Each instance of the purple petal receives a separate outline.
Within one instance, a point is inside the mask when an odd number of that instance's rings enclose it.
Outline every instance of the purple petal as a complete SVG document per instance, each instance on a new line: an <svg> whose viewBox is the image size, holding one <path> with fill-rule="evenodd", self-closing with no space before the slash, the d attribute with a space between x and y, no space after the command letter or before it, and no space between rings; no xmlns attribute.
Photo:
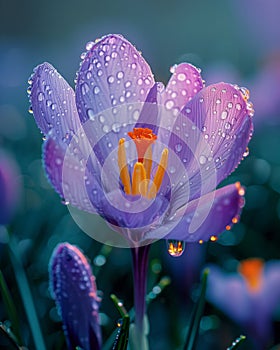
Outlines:
<svg viewBox="0 0 280 350"><path fill-rule="evenodd" d="M251 106L247 101L247 97L245 91L241 90L234 86L224 83L218 83L205 88L199 93L184 107L183 112L186 116L197 128L201 133L201 138L205 139L209 145L212 155L211 160L217 170L217 183L219 183L231 173L237 166L243 157L245 151L252 135L253 126L251 117L253 112ZM182 118L178 118L173 128L183 128ZM207 168L207 160L203 165Z"/></svg>
<svg viewBox="0 0 280 350"><path fill-rule="evenodd" d="M90 48L85 57L78 74L76 93L77 97L77 104L80 109L80 117L83 122L90 118L88 109L92 109L92 112L96 115L100 112L118 105L126 103L145 102L148 93L154 84L153 76L150 68L141 55L132 44L122 37L118 35L109 35L104 37Z"/></svg>
<svg viewBox="0 0 280 350"><path fill-rule="evenodd" d="M150 68L135 47L122 37L118 35L109 35L104 37L90 48L85 57L78 74L76 90L76 99L80 117L93 149L99 142L98 153L101 164L110 150L108 150L108 139L113 146L118 145L118 140L126 134L122 129L123 125L131 124L130 129L132 129L138 119L142 106L145 101L150 90L155 84L153 76Z"/></svg>
<svg viewBox="0 0 280 350"><path fill-rule="evenodd" d="M173 73L170 79L162 96L161 104L164 104L167 109L177 110L177 114L203 87L203 81L201 77L200 72L196 67L190 64L186 63L181 63L181 64L174 66L169 70Z"/></svg>
<svg viewBox="0 0 280 350"><path fill-rule="evenodd" d="M231 274L231 275L224 273L218 268L214 266L210 265L209 267L210 269L207 286L207 292L206 297L208 301L212 303L222 311L228 316L237 322L242 323L248 321L251 317L252 310L246 285L242 277L235 274Z"/></svg>
<svg viewBox="0 0 280 350"><path fill-rule="evenodd" d="M95 282L95 278L92 274L91 269L86 258L78 248L68 243L63 243L58 245L54 251L51 259L49 268L50 278L50 287L52 295L55 300L58 311L62 319L65 334L67 342L68 349L74 349L78 346L86 350L95 349L97 350L101 348L101 331L99 323L99 317L98 313L100 300L97 294L97 290Z"/></svg>
<svg viewBox="0 0 280 350"><path fill-rule="evenodd" d="M91 169L97 169L96 163L94 167L91 165L92 158L80 157L82 153L75 154L75 151L78 152L78 147L72 146L74 139L68 147L67 151L51 137L49 136L44 145L43 152L43 158L46 174L51 184L67 204L70 204L82 210L90 212L95 212L95 209L90 198L93 195L89 191L98 190L98 193L102 193L99 183L100 180L97 173ZM81 147L81 142L79 144Z"/></svg>
<svg viewBox="0 0 280 350"><path fill-rule="evenodd" d="M74 91L53 66L48 63L44 63L35 68L32 78L31 91L30 99L36 123L43 133L47 134L52 130L52 137L64 142L69 143L73 133L80 128L80 123L75 103Z"/></svg>
<svg viewBox="0 0 280 350"><path fill-rule="evenodd" d="M276 261L269 261L265 263L264 268L263 284L261 293L262 295L263 303L267 313L271 315L280 303L280 261L274 260Z"/></svg>
<svg viewBox="0 0 280 350"><path fill-rule="evenodd" d="M162 225L162 228L149 232L146 238L157 238L172 239L190 242L208 241L210 238L216 240L217 236L225 230L227 225L232 225L232 219L235 223L240 214L241 208L245 202L241 195L245 194L240 189L240 185L236 184L232 184L219 189L190 202L183 207L177 210L172 210L172 199L170 212L174 214L166 218Z"/></svg>
<svg viewBox="0 0 280 350"><path fill-rule="evenodd" d="M156 83L151 89L148 94L144 105L140 113L139 119L137 121L135 128L149 128L154 132L152 133L157 134L158 118L158 114L157 97L159 85L162 83Z"/></svg>

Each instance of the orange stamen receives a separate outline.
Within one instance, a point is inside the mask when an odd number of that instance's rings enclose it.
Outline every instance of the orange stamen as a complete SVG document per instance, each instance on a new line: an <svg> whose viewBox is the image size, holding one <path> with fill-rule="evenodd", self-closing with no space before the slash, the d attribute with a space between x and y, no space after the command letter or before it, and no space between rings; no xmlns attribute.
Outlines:
<svg viewBox="0 0 280 350"><path fill-rule="evenodd" d="M160 162L157 169L156 173L154 177L152 185L148 193L148 198L150 198L150 199L155 197L160 187L164 177L167 166L168 160L168 150L169 149L165 148L162 153Z"/></svg>
<svg viewBox="0 0 280 350"><path fill-rule="evenodd" d="M255 292L258 291L261 286L264 263L262 259L255 258L251 258L243 261L239 264L238 270L245 280L247 284L248 288L251 292Z"/></svg>
<svg viewBox="0 0 280 350"><path fill-rule="evenodd" d="M138 155L138 162L144 163L143 162L144 158L147 150L148 150L149 146L152 145L157 138L157 136L153 133L151 129L147 128L135 128L134 127L133 132L128 132L128 134L134 142L136 146Z"/></svg>
<svg viewBox="0 0 280 350"><path fill-rule="evenodd" d="M131 194L131 185L130 176L127 165L126 153L124 144L125 140L124 138L123 138L119 140L118 157L118 164L120 172L120 178L122 183L124 187L124 192L127 194Z"/></svg>
<svg viewBox="0 0 280 350"><path fill-rule="evenodd" d="M134 166L132 178L132 193L133 195L137 195L141 194L144 196L146 195L146 191L143 187L142 183L146 184L146 174L145 169L142 163L138 162L136 162Z"/></svg>

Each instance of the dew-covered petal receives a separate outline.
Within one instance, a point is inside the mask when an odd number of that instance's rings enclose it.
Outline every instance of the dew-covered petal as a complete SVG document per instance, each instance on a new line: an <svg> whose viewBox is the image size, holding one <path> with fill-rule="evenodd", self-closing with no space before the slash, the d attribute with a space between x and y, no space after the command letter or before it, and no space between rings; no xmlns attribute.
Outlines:
<svg viewBox="0 0 280 350"><path fill-rule="evenodd" d="M46 135L51 131L52 133L52 137L64 142L69 143L74 132L80 127L80 123L75 102L75 98L74 91L64 79L50 63L44 63L35 68L34 73L31 79L31 88L30 101L35 120L42 133Z"/></svg>
<svg viewBox="0 0 280 350"><path fill-rule="evenodd" d="M139 117L136 124L135 125L136 128L150 128L154 134L157 134L158 124L158 111L157 100L158 90L162 83L155 83L153 87L150 90L148 94L144 104L141 110Z"/></svg>
<svg viewBox="0 0 280 350"><path fill-rule="evenodd" d="M242 323L248 321L251 317L252 309L248 293L246 286L242 277L236 274L228 274L224 272L220 269L214 265L210 265L209 268L210 270L208 278L207 286L206 299L227 315L229 317L237 322Z"/></svg>
<svg viewBox="0 0 280 350"><path fill-rule="evenodd" d="M62 319L64 331L66 338L68 349L76 349L78 346L86 350L95 349L97 350L101 348L101 332L98 311L99 311L100 299L97 295L97 290L95 282L95 278L92 274L90 266L82 252L76 247L67 243L62 243L57 246L52 255L49 266L50 282L50 288L52 296L55 300L58 312Z"/></svg>
<svg viewBox="0 0 280 350"><path fill-rule="evenodd" d="M216 237L225 230L227 226L238 220L242 206L244 205L244 200L243 198L244 192L239 183L226 186L192 201L176 211L172 210L172 200L171 202L169 212L173 214L166 217L162 225L162 227L148 233L147 238L158 238L172 239L190 242L202 242L210 240L208 239L216 240Z"/></svg>
<svg viewBox="0 0 280 350"><path fill-rule="evenodd" d="M183 113L194 125L200 132L200 137L203 142L197 139L196 154L196 159L191 159L188 168L195 173L197 158L201 159L204 167L210 166L210 169L214 165L217 172L217 184L229 175L239 164L245 153L253 131L252 120L253 111L252 106L248 101L248 91L226 83L219 83L207 87L201 90L183 109ZM211 155L204 155L205 140L210 147ZM183 119L178 119L173 128L183 128ZM212 164L208 164L209 156ZM192 175L197 177L197 174Z"/></svg>
<svg viewBox="0 0 280 350"><path fill-rule="evenodd" d="M178 114L181 110L203 87L203 82L202 78L200 74L200 70L194 66L188 63L183 63L173 66L170 70L172 75L165 89L163 94L161 94L161 103L164 104L167 109L173 109Z"/></svg>
<svg viewBox="0 0 280 350"><path fill-rule="evenodd" d="M131 124L131 130L139 117L142 106L145 101L150 90L155 84L151 70L149 66L135 47L122 37L118 35L108 35L88 47L89 48L82 63L78 73L76 91L76 98L79 114L83 125L88 121L94 121L86 130L93 146L97 144L101 139L111 131L113 132L110 136L110 142L115 146L120 138L124 135L120 130L120 126Z"/></svg>
<svg viewBox="0 0 280 350"><path fill-rule="evenodd" d="M100 186L100 181L97 169L97 165L91 166L94 161L92 158L79 158L80 154L77 147L73 147L71 143L66 150L50 136L45 142L43 149L43 160L46 173L49 181L61 197L66 204L71 204L79 209L91 212L95 212L95 208L90 198L91 194L88 189L98 191L98 198L103 195Z"/></svg>

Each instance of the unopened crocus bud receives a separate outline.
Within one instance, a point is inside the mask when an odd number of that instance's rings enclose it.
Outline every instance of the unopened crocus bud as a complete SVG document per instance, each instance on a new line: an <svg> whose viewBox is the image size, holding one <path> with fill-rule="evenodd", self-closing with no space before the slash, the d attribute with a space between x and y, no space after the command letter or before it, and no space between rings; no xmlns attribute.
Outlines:
<svg viewBox="0 0 280 350"><path fill-rule="evenodd" d="M100 303L100 299L97 295L97 290L95 282L95 278L92 273L90 266L86 258L78 248L68 243L61 243L55 249L51 258L49 267L50 279L50 289L63 323L63 328L65 335L68 349L75 349L80 346L83 350L99 350L101 347L101 332L98 312Z"/></svg>
<svg viewBox="0 0 280 350"><path fill-rule="evenodd" d="M10 223L14 214L19 203L21 188L19 180L19 172L18 167L15 161L4 151L0 150L0 225L5 225Z"/></svg>

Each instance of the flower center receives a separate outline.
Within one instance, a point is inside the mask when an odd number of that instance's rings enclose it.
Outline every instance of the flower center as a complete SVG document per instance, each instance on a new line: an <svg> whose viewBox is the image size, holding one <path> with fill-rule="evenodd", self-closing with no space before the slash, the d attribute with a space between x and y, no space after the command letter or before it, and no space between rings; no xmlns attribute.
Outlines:
<svg viewBox="0 0 280 350"><path fill-rule="evenodd" d="M239 265L238 270L245 280L247 284L248 289L253 292L255 292L259 290L261 286L262 282L263 266L264 264L262 260L257 258L251 258L253 259L249 259L242 261Z"/></svg>
<svg viewBox="0 0 280 350"><path fill-rule="evenodd" d="M168 157L168 150L166 147L162 152L160 161L152 181L151 179L152 159L152 144L156 141L157 137L150 128L134 128L132 132L128 132L128 134L134 142L136 146L138 156L138 160L134 165L132 174L132 178L131 180L127 164L125 145L125 139L123 138L119 140L118 156L118 162L120 173L120 178L124 188L124 192L127 194L137 195L141 195L150 199L155 197L159 190L167 167Z"/></svg>

